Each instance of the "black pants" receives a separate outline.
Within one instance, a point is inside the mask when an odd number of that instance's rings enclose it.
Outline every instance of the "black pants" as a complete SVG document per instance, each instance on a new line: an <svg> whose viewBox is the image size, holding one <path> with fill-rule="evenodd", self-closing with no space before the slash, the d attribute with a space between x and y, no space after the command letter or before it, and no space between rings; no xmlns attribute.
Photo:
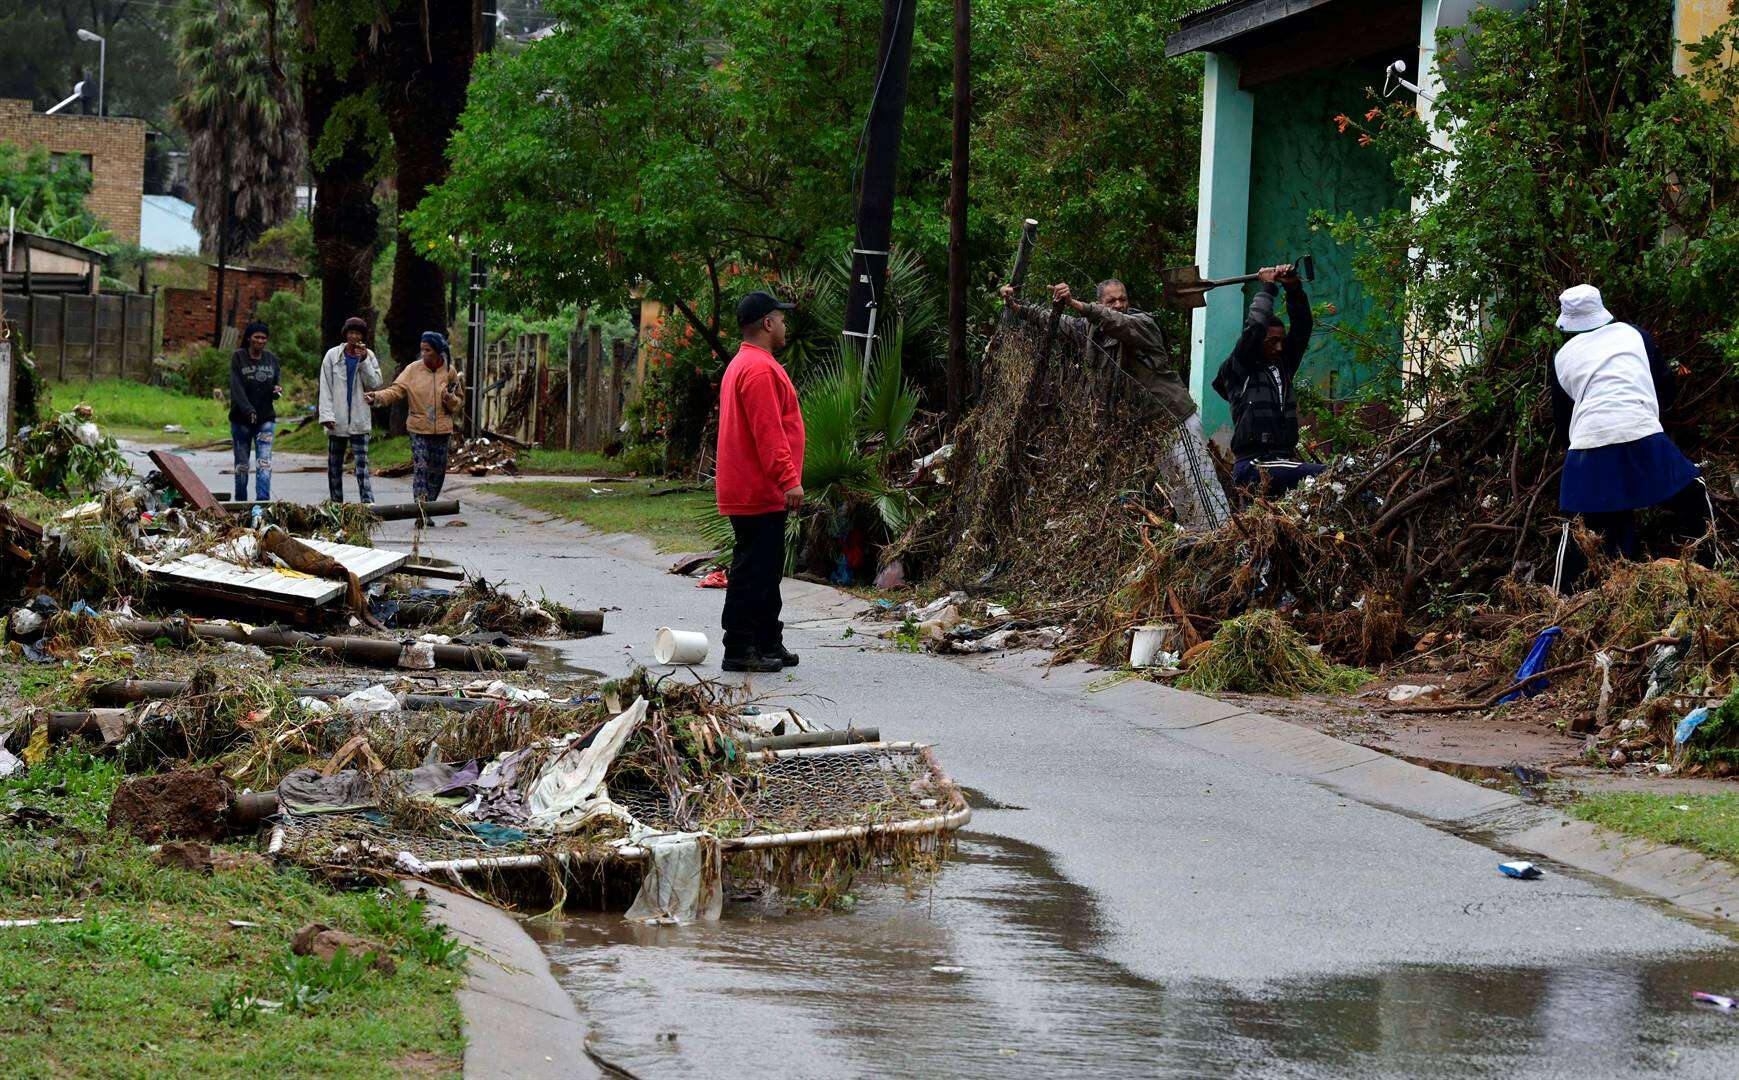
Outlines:
<svg viewBox="0 0 1739 1080"><path fill-rule="evenodd" d="M784 568L786 511L772 513L730 517L735 539L734 557L728 572L728 582L722 619L724 653L731 657L739 657L753 651L780 646L783 640L780 586Z"/></svg>
<svg viewBox="0 0 1739 1080"><path fill-rule="evenodd" d="M1702 536L1706 530L1709 519L1709 503L1705 485L1700 478L1693 481L1673 496L1657 505L1666 517L1666 530L1675 543L1683 544ZM1607 556L1636 559L1638 551L1636 511L1625 511L1584 513L1583 518L1590 529L1601 535Z"/></svg>

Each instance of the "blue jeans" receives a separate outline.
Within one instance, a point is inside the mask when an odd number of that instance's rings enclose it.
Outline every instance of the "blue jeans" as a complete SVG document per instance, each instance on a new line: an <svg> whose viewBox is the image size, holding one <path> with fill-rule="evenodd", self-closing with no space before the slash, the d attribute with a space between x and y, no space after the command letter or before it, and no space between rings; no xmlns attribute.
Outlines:
<svg viewBox="0 0 1739 1080"><path fill-rule="evenodd" d="M231 420L232 443L234 454L234 497L236 501L248 501L248 479L251 450L255 463L254 472L257 476L255 497L262 501L270 500L272 449L276 422L269 420L252 425L243 422Z"/></svg>

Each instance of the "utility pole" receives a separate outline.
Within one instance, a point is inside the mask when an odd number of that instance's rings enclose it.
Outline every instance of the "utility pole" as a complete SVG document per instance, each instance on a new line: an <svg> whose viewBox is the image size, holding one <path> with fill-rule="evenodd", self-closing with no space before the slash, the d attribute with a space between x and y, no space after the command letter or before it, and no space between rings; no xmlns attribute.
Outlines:
<svg viewBox="0 0 1739 1080"><path fill-rule="evenodd" d="M479 255L473 253L470 262L467 362L465 381L467 400L463 426L467 438L476 438L482 434L481 412L483 397L483 360L486 349L486 312L482 297L488 281L487 266ZM481 0L479 56L493 51L497 30L497 0ZM570 366L569 376L570 382L575 375Z"/></svg>
<svg viewBox="0 0 1739 1080"><path fill-rule="evenodd" d="M224 322L223 310L231 219L233 215L233 193L231 189L231 115L233 111L227 73L224 69L224 47L228 38L228 11L223 0L218 0L217 14L218 30L215 46L218 76L223 85L220 149L222 156L220 171L220 180L223 190L222 211L219 226L218 261L214 302L213 346L221 348Z"/></svg>
<svg viewBox="0 0 1739 1080"><path fill-rule="evenodd" d="M884 0L884 13L879 56L868 121L867 145L857 211L856 234L843 334L859 343L866 357L870 355L887 275L894 196L894 184L906 99L916 0Z"/></svg>
<svg viewBox="0 0 1739 1080"><path fill-rule="evenodd" d="M970 0L954 0L954 49L952 123L951 209L948 277L948 346L946 400L948 424L957 423L964 412L967 382L967 232L969 145L971 121L970 56Z"/></svg>

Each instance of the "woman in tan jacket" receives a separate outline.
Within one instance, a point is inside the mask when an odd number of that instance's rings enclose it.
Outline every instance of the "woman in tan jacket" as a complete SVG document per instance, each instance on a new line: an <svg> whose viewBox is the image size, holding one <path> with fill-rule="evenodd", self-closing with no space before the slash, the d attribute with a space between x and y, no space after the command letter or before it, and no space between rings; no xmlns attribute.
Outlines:
<svg viewBox="0 0 1739 1080"><path fill-rule="evenodd" d="M422 334L420 349L421 361L408 367L385 389L366 395L369 405L388 406L408 397L409 403L407 423L412 449L414 498L418 501L433 501L439 498L448 467L450 437L454 429L453 417L461 413L463 406L461 380L451 363L449 347L444 335L431 331Z"/></svg>

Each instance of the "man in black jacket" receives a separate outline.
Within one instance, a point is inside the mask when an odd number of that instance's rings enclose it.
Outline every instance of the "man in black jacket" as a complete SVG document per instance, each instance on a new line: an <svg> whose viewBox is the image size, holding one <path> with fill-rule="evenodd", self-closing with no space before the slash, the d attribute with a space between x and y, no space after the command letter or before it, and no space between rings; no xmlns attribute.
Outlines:
<svg viewBox="0 0 1739 1080"><path fill-rule="evenodd" d="M233 353L230 364L230 419L234 460L234 496L237 501L248 500L248 480L251 450L256 474L255 497L263 501L270 500L272 448L275 428L275 400L281 392L279 359L265 347L269 339L269 330L264 322L254 321L248 325L243 337L244 345Z"/></svg>
<svg viewBox="0 0 1739 1080"><path fill-rule="evenodd" d="M1235 458L1234 483L1248 491L1260 485L1267 497L1278 497L1311 476L1321 473L1325 466L1300 462L1296 459L1299 425L1293 383L1312 331L1312 315L1301 279L1291 264L1262 268L1258 293L1250 305L1244 330L1213 382L1213 389L1231 404L1234 426L1231 448ZM1274 314L1274 300L1283 285L1290 327Z"/></svg>

